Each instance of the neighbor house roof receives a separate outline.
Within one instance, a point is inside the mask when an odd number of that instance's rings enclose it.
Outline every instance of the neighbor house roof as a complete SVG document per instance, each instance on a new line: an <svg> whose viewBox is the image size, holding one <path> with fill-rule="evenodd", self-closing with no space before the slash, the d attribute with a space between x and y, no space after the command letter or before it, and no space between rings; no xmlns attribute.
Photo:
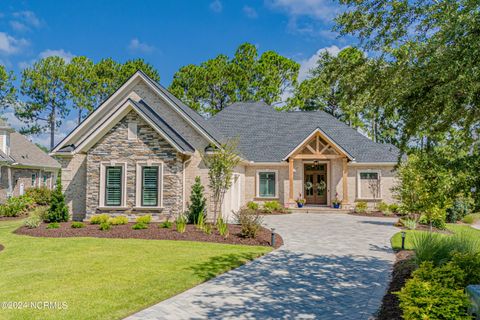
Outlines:
<svg viewBox="0 0 480 320"><path fill-rule="evenodd" d="M352 157L355 162L381 163L388 162L394 163L398 161L399 150L391 144L376 143L324 111L296 111L290 112L278 111L262 102L255 103L236 103L226 108L210 119L209 122L227 138L238 138L238 147L242 156L251 161L258 162L280 162L303 141L318 128Z"/></svg>
<svg viewBox="0 0 480 320"><path fill-rule="evenodd" d="M54 159L47 154L24 136L19 133L15 132L10 132L10 157L13 163L17 165L32 167L51 168L57 169L61 167L59 163ZM6 156L3 152L1 156Z"/></svg>

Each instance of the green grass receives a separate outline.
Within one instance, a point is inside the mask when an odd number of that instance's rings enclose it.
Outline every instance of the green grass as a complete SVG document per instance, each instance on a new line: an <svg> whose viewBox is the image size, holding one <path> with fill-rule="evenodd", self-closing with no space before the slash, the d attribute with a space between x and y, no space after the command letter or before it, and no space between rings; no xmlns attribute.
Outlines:
<svg viewBox="0 0 480 320"><path fill-rule="evenodd" d="M241 246L199 242L127 239L71 238L41 238L16 235L11 232L21 225L22 221L2 221L0 225L0 243L6 247L0 254L0 301L18 301L27 302L36 301L65 302L69 305L67 310L39 310L31 309L13 310L0 308L0 319L119 319L186 290L216 275L238 266L272 249L265 247Z"/></svg>
<svg viewBox="0 0 480 320"><path fill-rule="evenodd" d="M465 232L469 234L473 237L480 237L480 230L475 229L467 225L451 224L447 224L447 229L455 233L458 232ZM413 250L413 234L418 233L426 232L428 231L405 230L406 234L405 243L405 249L409 250ZM401 232L397 232L391 239L391 245L394 250L401 250Z"/></svg>

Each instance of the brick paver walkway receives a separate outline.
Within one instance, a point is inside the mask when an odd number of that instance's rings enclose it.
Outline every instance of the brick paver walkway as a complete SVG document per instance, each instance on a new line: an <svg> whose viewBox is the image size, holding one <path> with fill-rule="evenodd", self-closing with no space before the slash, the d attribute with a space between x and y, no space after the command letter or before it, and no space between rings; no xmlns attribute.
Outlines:
<svg viewBox="0 0 480 320"><path fill-rule="evenodd" d="M295 213L290 215L266 217L265 222L270 227L274 227L284 238L285 245L272 253L144 310L127 318L131 320L160 319L223 319L227 318L244 319L289 319L293 318L330 319L369 319L379 307L388 283L394 255L390 248L389 238L399 230L392 226L394 219L386 218L361 217L342 214L315 214Z"/></svg>

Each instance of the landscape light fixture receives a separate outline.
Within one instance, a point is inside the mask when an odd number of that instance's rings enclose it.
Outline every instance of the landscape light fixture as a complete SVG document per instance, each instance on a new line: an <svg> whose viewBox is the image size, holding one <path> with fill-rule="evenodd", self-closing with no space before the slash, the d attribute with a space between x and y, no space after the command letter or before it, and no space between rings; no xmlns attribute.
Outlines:
<svg viewBox="0 0 480 320"><path fill-rule="evenodd" d="M402 231L401 234L402 241L401 248L403 251L405 248L405 244L406 232L404 231Z"/></svg>

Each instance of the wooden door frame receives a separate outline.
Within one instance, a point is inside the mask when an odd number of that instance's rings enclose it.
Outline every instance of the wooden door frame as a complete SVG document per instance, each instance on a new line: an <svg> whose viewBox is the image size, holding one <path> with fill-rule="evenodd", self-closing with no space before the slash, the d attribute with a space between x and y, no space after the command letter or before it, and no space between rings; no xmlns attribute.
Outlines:
<svg viewBox="0 0 480 320"><path fill-rule="evenodd" d="M325 164L326 168L325 172L327 176L326 180L327 188L327 201L326 206L331 206L331 192L330 188L331 184L331 162L327 160L318 160L316 161L320 164ZM305 165L307 164L311 164L315 162L314 160L309 160L305 161L306 160L302 161L302 192L304 196L304 198L306 198L305 193L305 185L304 187L305 181Z"/></svg>

